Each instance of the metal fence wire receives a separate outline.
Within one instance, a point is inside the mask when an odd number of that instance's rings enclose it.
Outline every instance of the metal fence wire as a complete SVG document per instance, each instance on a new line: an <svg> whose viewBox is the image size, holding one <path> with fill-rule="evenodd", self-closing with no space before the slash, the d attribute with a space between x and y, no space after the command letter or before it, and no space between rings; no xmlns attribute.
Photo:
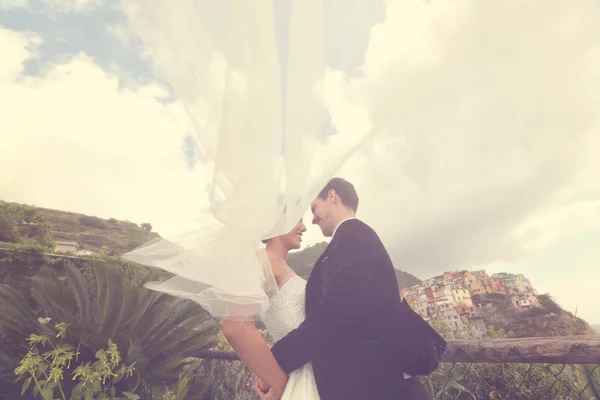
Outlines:
<svg viewBox="0 0 600 400"><path fill-rule="evenodd" d="M432 399L571 399L600 399L600 378L599 361L595 364L580 364L572 363L575 353L584 352L593 355L581 345L573 344L565 355L563 363L537 363L515 347L510 347L505 360L498 363L478 362L472 359L468 362L451 361L442 363L439 369L423 381ZM458 347L455 352L462 352L465 357L471 357L464 348ZM514 362L515 357L521 358L521 362Z"/></svg>
<svg viewBox="0 0 600 400"><path fill-rule="evenodd" d="M438 369L429 377L420 377L429 394L429 399L445 400L482 399L538 400L555 399L564 400L571 399L600 400L600 336L582 337L543 338L451 341ZM239 359L235 353L224 351L208 351L199 356L206 359L234 361Z"/></svg>

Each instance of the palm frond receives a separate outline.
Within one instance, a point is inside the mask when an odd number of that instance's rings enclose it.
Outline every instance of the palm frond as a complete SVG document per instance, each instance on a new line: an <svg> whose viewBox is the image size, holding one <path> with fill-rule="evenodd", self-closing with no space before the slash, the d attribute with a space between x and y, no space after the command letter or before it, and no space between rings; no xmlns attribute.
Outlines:
<svg viewBox="0 0 600 400"><path fill-rule="evenodd" d="M140 338L140 342L143 347L152 342L152 338L162 329L164 329L165 322L170 318L171 308L171 302L172 300L163 295L159 295L159 297L149 308L140 322L140 326L145 328L143 335Z"/></svg>
<svg viewBox="0 0 600 400"><path fill-rule="evenodd" d="M166 316L145 339L149 342L151 348L155 348L158 343L163 343L166 338L174 333L180 326L185 326L193 329L210 317L200 306L188 300L177 299L172 302L171 308Z"/></svg>
<svg viewBox="0 0 600 400"><path fill-rule="evenodd" d="M25 337L31 333L39 333L41 326L37 320L37 316L30 306L27 300L19 291L8 285L4 284L0 284L0 324L8 331L13 331Z"/></svg>
<svg viewBox="0 0 600 400"><path fill-rule="evenodd" d="M79 317L82 322L89 322L91 318L91 305L86 283L84 276L78 270L74 263L67 261L63 266L66 277L70 286L71 292L75 300Z"/></svg>
<svg viewBox="0 0 600 400"><path fill-rule="evenodd" d="M43 308L47 311L52 310L56 318L65 322L70 322L76 319L75 316L76 304L74 298L62 279L59 276L56 271L48 267L42 266L37 273L31 280L31 295L38 303Z"/></svg>
<svg viewBox="0 0 600 400"><path fill-rule="evenodd" d="M94 271L97 285L97 298L99 305L95 316L96 322L99 326L100 332L107 334L112 331L111 322L114 310L118 308L119 304L122 299L123 288L122 281L117 274L115 270L112 266L108 266L104 267L94 266L93 271Z"/></svg>
<svg viewBox="0 0 600 400"><path fill-rule="evenodd" d="M154 291L148 290L143 287L132 293L135 297L135 312L129 313L127 318L123 323L121 328L125 336L131 337L133 332L136 330L140 330L145 332L148 325L145 321L152 322L152 311L156 309L159 304L160 294Z"/></svg>
<svg viewBox="0 0 600 400"><path fill-rule="evenodd" d="M158 354L162 353L166 354L170 354L182 352L186 355L191 353L182 350L194 344L204 345L208 342L214 342L218 331L218 325L215 324L212 329L207 326L202 330L195 328L202 326L202 316L186 320L184 324L177 325L168 335L152 343L148 350L152 353L156 352ZM192 350L193 353L198 350Z"/></svg>
<svg viewBox="0 0 600 400"><path fill-rule="evenodd" d="M64 322L68 324L67 338L75 348L81 346L78 358L78 364L93 360L97 351L106 347L110 338L117 345L127 365L135 364L136 376L118 382L123 390L135 389L141 381L142 387L167 386L174 388L184 372L189 370L193 355L213 346L219 328L217 323L210 320L208 313L195 303L178 299L146 289L140 284L132 283L125 272L111 265L97 264L79 266L72 263L64 263L64 276L49 268L42 266L31 281L32 297L53 317L53 323ZM40 332L44 329L37 320L37 316L19 291L7 285L0 285L0 325L7 327L8 333L23 340L31 333ZM189 383L195 390L202 391L202 384L194 378Z"/></svg>

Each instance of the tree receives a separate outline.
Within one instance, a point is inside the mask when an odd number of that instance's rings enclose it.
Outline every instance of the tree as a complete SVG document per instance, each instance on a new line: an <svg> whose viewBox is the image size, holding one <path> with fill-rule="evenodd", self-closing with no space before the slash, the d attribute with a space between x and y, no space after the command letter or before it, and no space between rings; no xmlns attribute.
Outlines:
<svg viewBox="0 0 600 400"><path fill-rule="evenodd" d="M20 233L18 227L15 217L4 208L0 210L0 242L18 243L20 237Z"/></svg>
<svg viewBox="0 0 600 400"><path fill-rule="evenodd" d="M92 216L85 216L85 215L78 218L79 221L82 225L98 229L106 229L107 227L104 221L100 218Z"/></svg>
<svg viewBox="0 0 600 400"><path fill-rule="evenodd" d="M37 210L33 207L19 204L0 202L0 242L14 243L19 244L38 244L47 247L53 247L51 235L51 225L46 221L44 217L38 214Z"/></svg>
<svg viewBox="0 0 600 400"><path fill-rule="evenodd" d="M147 232L151 232L152 230L152 225L149 223L142 223L141 226L141 228Z"/></svg>

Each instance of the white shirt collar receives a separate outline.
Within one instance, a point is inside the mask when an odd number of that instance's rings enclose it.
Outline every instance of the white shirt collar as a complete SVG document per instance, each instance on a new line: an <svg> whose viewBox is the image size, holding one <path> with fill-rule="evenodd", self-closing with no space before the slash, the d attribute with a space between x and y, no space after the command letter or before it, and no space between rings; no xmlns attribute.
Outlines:
<svg viewBox="0 0 600 400"><path fill-rule="evenodd" d="M353 219L356 219L356 217L349 217L351 218L347 218L341 221L336 227L333 232L331 239L333 239L334 236L336 232L340 225L341 225L346 221Z"/></svg>

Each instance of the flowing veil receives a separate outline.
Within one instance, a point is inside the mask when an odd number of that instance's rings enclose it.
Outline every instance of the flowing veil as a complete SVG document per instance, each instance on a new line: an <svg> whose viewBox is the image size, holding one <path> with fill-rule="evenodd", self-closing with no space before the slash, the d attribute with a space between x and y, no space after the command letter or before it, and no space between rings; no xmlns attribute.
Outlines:
<svg viewBox="0 0 600 400"><path fill-rule="evenodd" d="M336 130L327 107L328 81L338 73L326 63L324 54L325 28L336 13L325 13L323 0L255 1L223 0L122 0L122 5L136 32L147 48L159 73L170 83L176 95L185 107L192 125L201 161L210 171L210 210L213 223L175 237L147 244L125 255L126 259L165 270L176 275L166 282L146 284L148 288L196 301L216 317L261 317L269 305L269 296L278 290L260 240L289 232L307 210L313 198L340 166L368 137L370 129Z"/></svg>

